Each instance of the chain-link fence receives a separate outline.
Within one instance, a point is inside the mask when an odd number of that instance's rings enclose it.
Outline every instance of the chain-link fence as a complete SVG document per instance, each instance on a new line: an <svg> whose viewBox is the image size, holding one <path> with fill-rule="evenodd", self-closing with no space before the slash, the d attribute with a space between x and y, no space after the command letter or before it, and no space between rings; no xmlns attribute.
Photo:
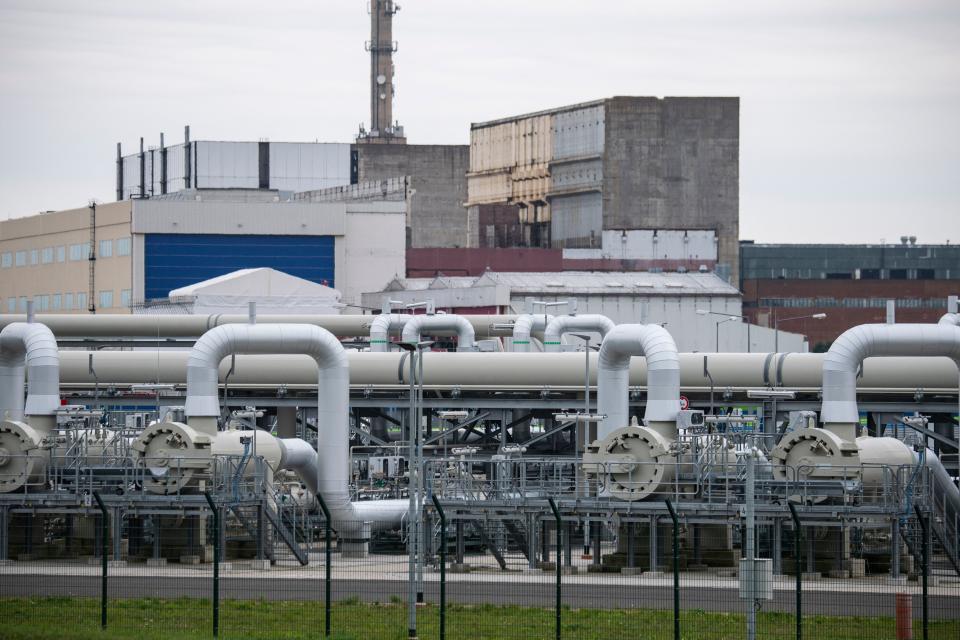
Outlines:
<svg viewBox="0 0 960 640"><path fill-rule="evenodd" d="M80 504L17 506L6 496L0 511L0 636L7 638L193 638L217 636L231 638L779 638L960 638L960 575L938 537L945 527L922 508L901 515L882 527L874 520L835 517L828 507L786 503L779 512L758 514L751 534L741 516L723 518L693 505L648 500L642 509L603 511L575 501L528 500L514 504L431 499L418 507L422 518L379 530L367 522L330 522L322 510L251 500L221 490L135 504L122 495L93 493ZM752 545L756 561L744 557Z"/></svg>

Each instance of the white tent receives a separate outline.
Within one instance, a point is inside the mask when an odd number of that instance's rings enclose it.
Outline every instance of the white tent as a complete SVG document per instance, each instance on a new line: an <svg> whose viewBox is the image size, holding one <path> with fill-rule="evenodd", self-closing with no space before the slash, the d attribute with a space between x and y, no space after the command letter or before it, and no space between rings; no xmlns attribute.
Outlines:
<svg viewBox="0 0 960 640"><path fill-rule="evenodd" d="M176 305L190 313L207 314L218 313L247 314L249 301L256 302L257 314L339 314L341 293L337 290L269 268L253 268L240 270L170 291L169 303Z"/></svg>

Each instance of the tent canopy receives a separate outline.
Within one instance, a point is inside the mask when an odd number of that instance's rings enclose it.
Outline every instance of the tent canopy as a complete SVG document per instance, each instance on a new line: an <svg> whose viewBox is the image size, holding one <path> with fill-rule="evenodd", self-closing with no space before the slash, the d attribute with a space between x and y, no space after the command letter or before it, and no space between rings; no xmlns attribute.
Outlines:
<svg viewBox="0 0 960 640"><path fill-rule="evenodd" d="M169 302L177 304L193 304L193 313L246 313L249 301L256 302L258 313L295 313L338 314L341 293L332 288L269 268L250 268L236 271L170 291Z"/></svg>

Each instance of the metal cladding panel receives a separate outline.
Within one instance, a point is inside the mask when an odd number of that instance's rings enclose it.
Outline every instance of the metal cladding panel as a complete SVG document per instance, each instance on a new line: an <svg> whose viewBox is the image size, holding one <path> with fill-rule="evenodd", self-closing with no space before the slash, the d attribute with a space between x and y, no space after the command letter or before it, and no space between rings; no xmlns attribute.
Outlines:
<svg viewBox="0 0 960 640"><path fill-rule="evenodd" d="M269 161L270 169L270 188L285 191L305 191L343 186L351 184L351 153L349 144L327 143L270 143Z"/></svg>
<svg viewBox="0 0 960 640"><path fill-rule="evenodd" d="M481 172L508 168L516 165L516 160L514 148L515 130L515 123L511 122L478 129L471 130L470 172Z"/></svg>
<svg viewBox="0 0 960 640"><path fill-rule="evenodd" d="M556 247L587 248L599 248L601 240L602 218L602 197L598 192L551 198L551 231L552 245Z"/></svg>
<svg viewBox="0 0 960 640"><path fill-rule="evenodd" d="M604 109L602 105L571 111L564 111L554 114L552 125L553 160L560 160L569 158L602 154L604 149L604 134L605 128Z"/></svg>
<svg viewBox="0 0 960 640"><path fill-rule="evenodd" d="M516 165L520 167L547 164L552 158L553 149L552 136L552 115L543 115L524 119L516 122L515 139L515 153Z"/></svg>
<svg viewBox="0 0 960 640"><path fill-rule="evenodd" d="M144 244L144 289L146 299L166 298L171 290L246 268L268 267L330 287L334 287L335 259L335 239L331 236L283 236L192 234L146 234Z"/></svg>
<svg viewBox="0 0 960 640"><path fill-rule="evenodd" d="M123 199L127 199L140 196L139 169L139 154L126 156L122 157L123 186Z"/></svg>
<svg viewBox="0 0 960 640"><path fill-rule="evenodd" d="M554 165L551 170L552 192L562 192L566 190L587 189L600 189L602 185L603 174L602 169L602 159L597 159L574 162L570 162Z"/></svg>
<svg viewBox="0 0 960 640"><path fill-rule="evenodd" d="M185 173L184 144L178 144L167 147L167 194L185 189Z"/></svg>
<svg viewBox="0 0 960 640"><path fill-rule="evenodd" d="M201 188L259 188L258 146L257 142L216 142L198 141L196 154L197 168L197 185Z"/></svg>

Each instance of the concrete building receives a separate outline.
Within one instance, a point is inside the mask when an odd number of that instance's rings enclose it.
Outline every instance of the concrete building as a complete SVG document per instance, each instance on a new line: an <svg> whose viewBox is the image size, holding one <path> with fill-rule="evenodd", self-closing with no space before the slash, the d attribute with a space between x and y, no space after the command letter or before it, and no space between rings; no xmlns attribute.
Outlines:
<svg viewBox="0 0 960 640"><path fill-rule="evenodd" d="M381 308L387 299L401 305L432 301L437 310L452 313L477 314L551 313L602 314L616 323L664 323L682 351L773 351L775 333L769 328L746 325L741 320L741 299L738 290L712 273L578 272L569 271L554 273L507 272L487 272L479 276L444 276L433 278L396 278L381 291L363 293L363 306ZM780 351L807 351L804 336L792 333L779 332ZM565 303L545 309L539 302Z"/></svg>
<svg viewBox="0 0 960 640"><path fill-rule="evenodd" d="M616 97L472 125L467 207L471 246L479 247L510 246L552 247L581 250L581 259L689 260L705 264L732 282L738 282L739 144L739 98L678 98Z"/></svg>
<svg viewBox="0 0 960 640"><path fill-rule="evenodd" d="M960 245L917 245L908 237L904 237L900 244L864 245L758 244L743 241L741 248L741 287L744 297L744 313L758 324L771 327L776 324L808 335L813 348L823 349L845 330L860 324L886 321L887 300L894 300L896 321L901 322L936 322L947 309L947 296L960 294ZM827 318L817 320L809 316L825 313Z"/></svg>
<svg viewBox="0 0 960 640"><path fill-rule="evenodd" d="M54 212L0 222L0 295L7 310L24 310L27 299L35 299L37 311L129 313L131 307L167 297L172 290L240 269L267 267L340 290L345 304L356 304L362 292L381 287L394 276L405 272L404 242L405 208L404 202L329 202L283 201L270 191L193 190L156 198L131 200L68 211Z"/></svg>

